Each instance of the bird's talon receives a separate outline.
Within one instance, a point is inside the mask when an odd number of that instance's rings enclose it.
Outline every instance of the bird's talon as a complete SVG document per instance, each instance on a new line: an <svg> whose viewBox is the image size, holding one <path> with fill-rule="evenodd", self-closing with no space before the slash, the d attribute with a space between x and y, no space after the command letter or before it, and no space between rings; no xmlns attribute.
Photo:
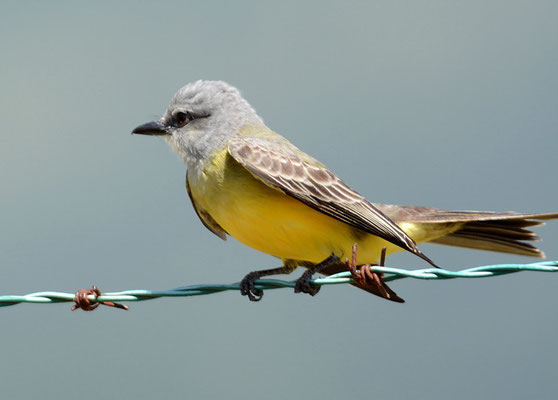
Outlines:
<svg viewBox="0 0 558 400"><path fill-rule="evenodd" d="M247 293L247 295L250 301L252 301L256 302L261 300L263 296L263 291L259 290L255 290Z"/></svg>
<svg viewBox="0 0 558 400"><path fill-rule="evenodd" d="M253 272L246 275L242 280L240 284L240 291L242 296L248 296L249 300L256 302L261 300L264 294L263 290L256 288L254 281L260 278L259 274Z"/></svg>
<svg viewBox="0 0 558 400"><path fill-rule="evenodd" d="M309 270L304 272L304 273L296 282L294 291L297 293L306 293L312 295L310 296L314 296L320 291L320 286L316 286L311 283L312 274L310 270Z"/></svg>

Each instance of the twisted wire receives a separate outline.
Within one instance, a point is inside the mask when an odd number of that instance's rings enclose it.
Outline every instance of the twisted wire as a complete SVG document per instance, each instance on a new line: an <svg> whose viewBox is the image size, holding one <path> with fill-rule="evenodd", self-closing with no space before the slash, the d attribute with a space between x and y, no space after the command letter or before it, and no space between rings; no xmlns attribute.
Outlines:
<svg viewBox="0 0 558 400"><path fill-rule="evenodd" d="M113 303L119 308L127 308L115 302L144 301L164 297L184 297L205 295L227 291L240 291L240 282L230 284L202 284L183 286L168 290L148 290L138 289L103 293L99 295L93 289L88 289L84 295L81 290L76 293L69 293L50 291L37 292L24 295L0 295L0 307L10 306L22 303L31 303L48 304L66 302L76 302L78 294L87 302L90 308L92 303ZM431 268L415 270L408 270L391 267L373 266L372 270L384 274L386 282L407 278L430 280L443 280L461 278L481 278L499 276L523 271L542 272L558 272L558 261L547 261L528 264L505 264L481 266L466 269L459 271L452 271L441 269ZM328 276L312 279L312 284L321 286L352 283L351 273L347 271ZM276 279L261 279L254 282L258 289L266 290L295 287L295 281L288 281Z"/></svg>

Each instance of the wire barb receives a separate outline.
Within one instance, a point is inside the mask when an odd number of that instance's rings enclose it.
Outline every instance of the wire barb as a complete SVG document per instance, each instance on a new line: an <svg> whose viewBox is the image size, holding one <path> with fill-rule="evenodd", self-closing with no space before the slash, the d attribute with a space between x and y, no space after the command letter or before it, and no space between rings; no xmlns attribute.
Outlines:
<svg viewBox="0 0 558 400"><path fill-rule="evenodd" d="M96 285L93 285L91 289L80 289L75 293L74 302L75 303L72 307L72 312L80 308L85 311L92 311L96 309L100 304L121 309L125 310L129 310L128 306L117 303L110 301L98 301L98 298L102 296L102 293Z"/></svg>
<svg viewBox="0 0 558 400"><path fill-rule="evenodd" d="M381 272L376 272L372 270L372 264L367 264L359 266L357 264L357 244L352 245L352 256L350 262L347 258L345 262L347 266L355 285L365 290L370 290L374 293L378 293L382 297L389 298L389 294L383 284L384 276ZM386 247L383 247L381 252L380 261L378 266L382 267L385 265Z"/></svg>
<svg viewBox="0 0 558 400"><path fill-rule="evenodd" d="M48 291L44 292L37 292L25 295L0 295L0 307L11 306L22 303L48 303L71 302L75 303L73 309L80 308L84 310L95 309L101 304L122 309L129 309L126 305L116 303L116 301L142 301L165 297L183 297L204 295L233 290L238 291L242 288L239 282L231 284L207 284L184 286L169 290L131 290L107 293L102 293L94 285L92 289L82 289L74 294ZM370 266L371 271L384 274L383 282L387 282L407 278L430 280L443 280L461 278L483 278L515 273L522 271L545 272L558 272L558 261L548 261L529 264L508 264L481 266L457 271L431 268L416 270L409 270L398 268L378 266ZM350 270L325 277L313 279L312 284L317 286L354 283ZM295 281L288 281L272 279L261 279L254 282L256 288L264 290L295 287Z"/></svg>

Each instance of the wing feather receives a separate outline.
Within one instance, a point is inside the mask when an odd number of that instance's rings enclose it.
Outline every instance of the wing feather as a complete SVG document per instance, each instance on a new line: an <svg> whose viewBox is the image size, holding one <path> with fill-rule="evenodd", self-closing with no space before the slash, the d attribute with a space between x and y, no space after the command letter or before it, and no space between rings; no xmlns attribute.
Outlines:
<svg viewBox="0 0 558 400"><path fill-rule="evenodd" d="M418 250L416 244L398 225L362 196L353 190L333 173L316 160L307 155L282 138L278 139L274 137L238 137L229 144L229 152L233 158L254 175L268 185L284 192L316 210L354 227L382 238L417 255L434 265L432 261Z"/></svg>

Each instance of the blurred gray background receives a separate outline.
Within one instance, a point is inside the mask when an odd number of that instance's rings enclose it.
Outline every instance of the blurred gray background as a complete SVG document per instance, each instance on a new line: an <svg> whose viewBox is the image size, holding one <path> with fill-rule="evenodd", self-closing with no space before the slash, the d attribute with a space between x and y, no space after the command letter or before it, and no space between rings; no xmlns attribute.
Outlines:
<svg viewBox="0 0 558 400"><path fill-rule="evenodd" d="M161 139L129 135L133 127L157 117L180 86L199 78L224 80L238 87L271 127L326 164L371 201L434 206L442 208L547 212L558 210L556 175L558 147L558 7L556 2L364 2L284 1L271 4L260 2L74 2L1 4L0 9L0 109L2 125L0 136L0 294L21 294L42 290L73 291L96 284L104 291L144 288L165 289L187 284L236 282L250 270L278 266L278 261L231 240L224 243L203 228L190 206L184 186L185 166ZM269 291L260 303L253 303L233 292L204 297L133 303L129 312L105 308L91 313L70 311L70 304L15 306L1 309L0 395L3 399L56 398L302 398L554 399L558 388L558 365L556 348L558 275L525 273L492 279L437 282L399 281L392 286L408 303L395 305L347 286L329 287L313 298L286 290ZM420 247L441 266L453 269L496 263L537 261L523 257L424 245ZM558 221L537 230L549 260L558 260ZM427 267L418 257L398 255L389 258L390 266Z"/></svg>

